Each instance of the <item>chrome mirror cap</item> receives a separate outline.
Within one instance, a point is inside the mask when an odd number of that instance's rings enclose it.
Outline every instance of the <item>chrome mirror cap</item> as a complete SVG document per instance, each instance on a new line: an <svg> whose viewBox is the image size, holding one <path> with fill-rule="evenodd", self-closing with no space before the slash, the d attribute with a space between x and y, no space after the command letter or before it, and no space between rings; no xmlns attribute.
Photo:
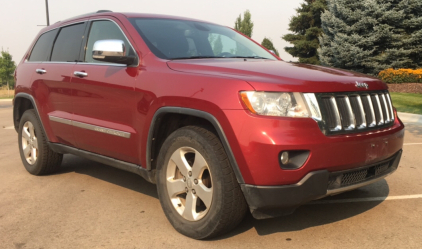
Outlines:
<svg viewBox="0 0 422 249"><path fill-rule="evenodd" d="M111 39L109 40L99 40L95 42L93 46L92 57L93 59L106 62L122 64L131 65L136 61L136 56L126 56L126 48L125 43L121 40Z"/></svg>
<svg viewBox="0 0 422 249"><path fill-rule="evenodd" d="M124 42L120 40L99 40L94 43L93 48L93 58L98 60L99 59L103 59L107 56L118 56L120 57L125 56L126 50Z"/></svg>

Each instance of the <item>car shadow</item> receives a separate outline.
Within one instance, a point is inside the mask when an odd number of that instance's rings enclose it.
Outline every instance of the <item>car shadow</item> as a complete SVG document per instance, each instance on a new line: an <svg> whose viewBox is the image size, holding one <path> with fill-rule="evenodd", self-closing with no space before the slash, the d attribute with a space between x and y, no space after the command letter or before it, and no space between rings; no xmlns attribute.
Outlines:
<svg viewBox="0 0 422 249"><path fill-rule="evenodd" d="M409 123L405 124L405 127L406 131L407 131L416 136L421 136L422 138L422 125L420 124Z"/></svg>
<svg viewBox="0 0 422 249"><path fill-rule="evenodd" d="M389 190L388 183L384 179L371 185L338 195L324 198L304 205L300 207L291 215L279 217L271 219L259 220L254 219L249 212L240 225L230 233L212 240L223 240L245 232L251 229L255 229L258 235L263 236L278 233L298 231L312 227L316 227L336 222L347 219L365 212L379 205L382 201L353 202L343 203L324 203L324 201L331 201L349 199L372 197L388 196Z"/></svg>
<svg viewBox="0 0 422 249"><path fill-rule="evenodd" d="M211 240L224 240L236 236L252 229L255 229L258 235L263 236L278 233L297 231L303 230L311 227L315 227L333 223L350 218L365 212L379 205L382 201L377 201L325 204L322 202L326 200L337 200L372 197L388 196L389 192L389 188L386 180L382 180L365 187L338 195L325 198L319 200L315 203L311 202L300 207L291 215L279 217L271 219L259 220L254 219L249 212L239 226L232 231L224 235L217 237ZM86 175L147 195L158 199L156 185L152 184L148 182L140 176L99 163L75 156L69 155L65 155L61 170L56 174L63 174L73 172Z"/></svg>
<svg viewBox="0 0 422 249"><path fill-rule="evenodd" d="M136 174L118 169L93 161L79 157L71 155L65 155L62 163L60 171L55 174L61 174L73 172L90 176L113 184L147 195L158 199L158 193L157 195L156 185L149 182L140 176Z"/></svg>

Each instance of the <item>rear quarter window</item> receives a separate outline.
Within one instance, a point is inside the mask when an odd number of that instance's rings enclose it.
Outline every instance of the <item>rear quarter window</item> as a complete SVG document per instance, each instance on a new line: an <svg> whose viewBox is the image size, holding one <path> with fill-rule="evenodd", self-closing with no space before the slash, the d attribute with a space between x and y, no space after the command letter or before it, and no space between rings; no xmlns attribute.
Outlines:
<svg viewBox="0 0 422 249"><path fill-rule="evenodd" d="M28 59L28 61L44 61L48 60L51 53L51 48L52 50L53 43L58 31L58 29L56 29L45 33L41 35L34 46L30 55Z"/></svg>

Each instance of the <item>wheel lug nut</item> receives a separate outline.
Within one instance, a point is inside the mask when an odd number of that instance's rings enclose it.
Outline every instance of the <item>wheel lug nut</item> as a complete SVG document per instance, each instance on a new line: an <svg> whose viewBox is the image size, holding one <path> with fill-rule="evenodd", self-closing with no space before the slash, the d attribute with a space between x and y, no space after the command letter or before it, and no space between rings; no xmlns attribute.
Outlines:
<svg viewBox="0 0 422 249"><path fill-rule="evenodd" d="M188 194L188 190L189 191L187 187L185 189L186 194L187 192Z"/></svg>
<svg viewBox="0 0 422 249"><path fill-rule="evenodd" d="M192 172L190 171L188 172L189 176L192 176Z"/></svg>
<svg viewBox="0 0 422 249"><path fill-rule="evenodd" d="M198 184L198 180L196 179L194 179L194 183L197 184Z"/></svg>
<svg viewBox="0 0 422 249"><path fill-rule="evenodd" d="M183 181L186 182L186 178L187 177L183 176Z"/></svg>
<svg viewBox="0 0 422 249"><path fill-rule="evenodd" d="M196 194L196 192L193 188L192 190L192 193L195 194Z"/></svg>

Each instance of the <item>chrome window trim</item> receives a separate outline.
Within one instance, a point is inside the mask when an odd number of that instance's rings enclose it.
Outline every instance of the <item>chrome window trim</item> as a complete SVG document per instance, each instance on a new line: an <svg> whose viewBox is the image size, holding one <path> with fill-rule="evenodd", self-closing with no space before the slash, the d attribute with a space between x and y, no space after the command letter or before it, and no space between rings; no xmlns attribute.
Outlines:
<svg viewBox="0 0 422 249"><path fill-rule="evenodd" d="M131 133L123 131L107 128L76 121L71 120L49 115L49 119L52 121L80 128L94 131L107 134L125 138L129 138L131 137Z"/></svg>
<svg viewBox="0 0 422 249"><path fill-rule="evenodd" d="M99 18L95 19L89 19L82 21L78 21L61 26L51 29L48 30L42 33L36 38L39 38L35 41L30 50L31 52L27 55L30 56L35 45L38 40L41 36L42 35L53 30L81 23L96 21L110 21L114 23L120 30L133 50L137 59L137 65L127 66L123 64L107 63L95 63L83 62L79 62L76 64L89 65L103 65L108 66L129 67L138 67L140 63L140 58L137 53L132 44L124 32L121 28L114 20L107 18ZM44 63L48 62L53 63L58 63L60 62L48 61L31 61L31 62L26 59L25 59L24 63ZM64 63L76 63L74 62L61 62ZM89 36L89 32L88 35L87 40L88 42ZM86 45L85 43L84 46Z"/></svg>
<svg viewBox="0 0 422 249"><path fill-rule="evenodd" d="M76 21L68 24L62 25L64 26L59 26L55 28L50 29L42 33L38 36L36 37L38 38L31 47L30 52L27 57L31 57L30 56L32 53L34 47L37 42L42 35L48 32L61 28L77 24L88 22L90 20L86 20L82 21ZM29 62L26 58L24 62L25 63L34 63L47 62L45 61L33 61ZM56 34L58 35L60 33ZM55 41L53 44L54 45ZM57 39L57 35L56 37Z"/></svg>
<svg viewBox="0 0 422 249"><path fill-rule="evenodd" d="M134 47L128 38L125 33L119 25L118 23L111 19L107 18L97 18L95 19L89 19L89 22L100 21L110 21L114 23L120 30L127 41L134 52L137 59L137 65L135 65L127 66L122 64L123 66L128 67L138 67L140 62L140 58L137 53ZM96 63L82 62L85 63L87 65L93 64L94 65L103 64L101 63ZM88 42L89 38L89 33L86 41ZM115 65L115 63L108 63L107 64L111 64Z"/></svg>
<svg viewBox="0 0 422 249"><path fill-rule="evenodd" d="M362 129L366 128L367 124L366 118L366 114L363 106L362 100L360 95L356 95L360 111L361 112L362 124L361 123L358 127L357 125L357 129Z"/></svg>
<svg viewBox="0 0 422 249"><path fill-rule="evenodd" d="M128 67L128 66L124 64L110 63L91 63L85 62L76 63L79 65L91 65L106 66L111 66L124 67Z"/></svg>

